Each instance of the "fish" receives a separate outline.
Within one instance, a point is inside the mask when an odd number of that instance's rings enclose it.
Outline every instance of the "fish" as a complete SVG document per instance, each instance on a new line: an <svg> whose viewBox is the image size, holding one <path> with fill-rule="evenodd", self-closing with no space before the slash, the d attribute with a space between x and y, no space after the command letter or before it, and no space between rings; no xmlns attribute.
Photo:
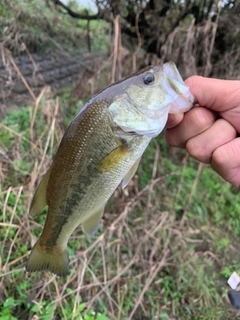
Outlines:
<svg viewBox="0 0 240 320"><path fill-rule="evenodd" d="M129 76L123 80L109 86L91 98L75 117L64 134L54 159L50 167L37 188L30 207L30 215L35 218L48 206L47 218L42 232L31 252L26 267L26 271L49 271L59 276L66 276L69 272L69 259L67 247L69 237L80 224L87 236L94 236L103 214L105 205L117 187L121 184L124 189L136 172L142 155L152 138L158 136L165 126L169 113L185 112L192 108L194 99L189 88L184 82L176 66L172 61L161 65L147 67L143 70Z"/></svg>

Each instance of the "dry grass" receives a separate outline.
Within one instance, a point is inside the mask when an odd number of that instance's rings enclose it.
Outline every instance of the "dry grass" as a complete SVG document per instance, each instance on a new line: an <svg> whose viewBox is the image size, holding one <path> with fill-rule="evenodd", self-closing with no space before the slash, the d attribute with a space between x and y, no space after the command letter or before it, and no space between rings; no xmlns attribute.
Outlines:
<svg viewBox="0 0 240 320"><path fill-rule="evenodd" d="M44 273L36 276L27 274L24 267L29 251L19 252L19 248L25 243L29 249L36 241L36 229L40 230L43 226L28 217L28 209L34 190L50 163L53 152L53 145L59 142L62 132L56 124L57 115L59 110L58 99L53 106L52 100L41 106L41 114L46 117L46 127L41 136L37 138L34 129L37 111L40 106L40 99L37 99L34 109L30 109L29 118L29 140L17 131L17 125L12 128L2 124L0 130L8 130L15 141L10 159L7 154L7 150L1 149L1 154L4 158L1 170L1 181L2 219L0 226L4 235L2 241L1 279L2 297L8 297L8 283L15 279L15 286L25 278L35 280L35 284L28 292L31 303L42 304L49 289L54 298L52 302L54 309L61 308L63 318L68 319L64 311L64 303L70 294L76 297L73 308L73 312L77 307L77 297L84 295L90 298L86 307L88 309L94 306L100 297L110 309L110 316L120 319L121 315L120 308L127 289L127 282L131 280L133 276L140 284L145 278L146 284L143 289L139 291L139 296L129 318L132 319L138 306L141 306L144 293L154 281L155 274L167 264L166 260L169 254L167 243L163 246L157 235L160 229L169 228L170 218L166 212L156 212L156 219L144 224L145 217L138 217L132 221L135 230L130 230L127 219L128 215L152 192L152 187L163 178L153 179L142 191L131 190L131 196L123 193L119 200L118 213L111 205L105 216L109 217L106 222L106 231L101 230L100 236L88 241L90 245L86 246L86 239L82 240L85 245L81 245L81 240L85 238L80 229L73 235L74 242L80 242L80 247L71 257L71 273L67 280L58 279L54 276ZM15 165L16 160L26 157L22 152L20 145L22 140L26 141L29 146L27 158L31 160L31 173L24 172ZM7 186L11 177L15 172L24 183L13 186ZM152 242L152 249L147 253L148 242ZM140 271L135 275L132 270L132 265ZM117 190L115 194L115 199L119 198L121 191ZM108 268L109 260L115 262L112 268ZM9 204L10 195L14 197L14 203ZM101 260L101 265L96 267L96 260ZM66 293L66 288L72 288L71 293ZM156 260L155 256L157 251L161 252ZM15 278L17 274L19 275L17 281ZM46 140L44 146L42 140ZM125 249L129 252L124 254Z"/></svg>
<svg viewBox="0 0 240 320"><path fill-rule="evenodd" d="M0 124L0 242L0 320L7 319L72 319L97 320L122 319L145 320L149 319L194 320L238 319L240 314L231 309L228 301L226 280L230 273L238 270L240 264L238 239L240 226L238 193L227 184L223 182L206 167L193 161L181 151L171 150L164 143L162 139L155 140L144 155L138 173L131 182L126 190L117 189L107 207L100 227L95 237L88 239L79 227L73 234L69 242L70 262L70 274L65 280L47 272L29 274L24 269L30 251L41 231L45 220L44 213L34 221L28 214L30 203L35 189L48 167L64 132L65 125L62 108L66 108L59 98L51 99L45 87L37 98L28 86L29 92L34 102L32 106L18 112L12 120ZM194 20L190 21L188 26L178 27L171 33L162 49L162 60L169 59L182 62L182 71L186 76L199 72L208 76L211 72L225 76L230 69L230 76L234 78L239 62L239 49L234 47L217 65L210 65L218 19L213 22L209 19L205 25L194 25ZM138 28L138 14L136 20L136 30L138 37L138 46L135 52L127 55L124 64L120 35L115 47L115 51L110 58L114 60L112 77L127 73L144 59L136 57L142 41ZM14 21L10 21L9 33L15 37L9 37L8 47L22 48L23 40ZM197 69L196 54L201 55L199 47L204 49L202 70ZM98 86L94 83L95 73L87 75L92 91ZM146 63L158 64L160 60L156 56L146 57ZM8 63L15 63L10 59Z"/></svg>
<svg viewBox="0 0 240 320"><path fill-rule="evenodd" d="M138 174L126 190L117 189L105 212L100 229L94 238L87 238L79 226L69 241L70 261L70 275L64 280L47 272L28 274L24 268L31 248L38 237L44 223L44 213L36 220L29 218L28 211L32 196L37 185L49 166L54 153L63 133L63 124L58 97L54 100L47 98L45 91L35 101L34 107L28 108L27 130L23 131L20 122L11 125L1 124L0 133L3 138L7 135L8 140L3 143L0 150L1 162L0 178L1 182L0 198L2 211L0 223L1 244L0 277L0 300L6 303L10 297L15 299L10 311L19 319L82 319L98 319L96 315L92 318L84 318L95 312L105 313L108 319L218 319L224 319L227 287L218 273L205 277L208 272L229 263L228 259L221 265L214 240L223 236L209 223L204 226L204 221L196 223L189 218L189 212L193 211L193 204L199 194L198 186L202 171L202 165L195 169L192 181L188 184L184 173L190 163L188 158L180 153L176 156L186 164L175 166L175 170L166 170L163 156L157 143L153 143L145 155ZM148 182L141 187L142 175L148 178ZM218 287L216 279L221 279L220 284L225 288L223 292ZM179 215L177 209L185 204L185 210ZM199 317L205 309L208 313L206 318ZM237 248L233 245L231 251L235 254ZM182 315L188 312L190 316L186 318ZM214 309L214 317L209 313Z"/></svg>
<svg viewBox="0 0 240 320"><path fill-rule="evenodd" d="M137 175L131 182L126 190L117 189L108 205L96 236L90 239L85 236L80 227L76 230L69 241L70 263L70 274L65 280L46 272L29 274L24 270L28 256L42 229L45 219L44 213L35 220L30 218L28 212L31 200L36 187L50 165L65 128L64 113L73 112L58 98L51 98L49 88L43 88L38 97L33 94L31 88L27 87L33 99L33 105L17 112L15 118L0 123L0 138L2 142L0 149L0 207L2 211L0 222L0 300L5 311L19 319L94 319L98 320L115 319L172 319L227 319L226 314L230 313L232 319L236 316L235 312L229 311L227 293L226 279L221 275L222 269L227 268L236 254L238 246L234 243L230 248L223 243L221 249L218 243L222 242L222 233L226 233L225 241L228 245L234 238L231 234L231 225L222 227L219 222L216 229L215 221L208 212L214 211L225 220L224 213L226 205L225 192L232 197L231 190L216 176L211 177L215 182L214 186L205 182L204 173L207 168L194 162L184 153L168 149L161 139L153 141L148 150L144 155ZM209 202L203 203L208 195L205 188L209 188L208 192L215 195L217 187L219 205ZM238 210L236 199L231 197L232 202L236 203L233 212ZM237 259L232 266L236 272ZM232 225L237 222L234 214Z"/></svg>
<svg viewBox="0 0 240 320"><path fill-rule="evenodd" d="M44 213L35 220L30 218L28 212L31 200L36 187L49 166L65 129L63 106L59 98L50 98L49 88L43 88L38 98L27 87L34 101L33 106L23 109L15 119L0 125L0 138L3 142L0 149L1 164L0 171L0 207L2 211L0 222L1 247L0 266L0 299L2 306L18 319L103 319L172 319L226 319L227 312L233 318L237 315L226 307L228 303L226 280L219 272L230 264L239 247L234 243L226 253L226 247L220 248L216 243L221 241L223 231L232 242L231 227L215 226L205 211L216 210L221 216L225 203L216 207L210 203L200 204L207 195L203 185L205 167L201 164L197 165L185 153L169 150L161 139L153 141L144 156L137 175L125 190L117 189L109 203L96 236L90 239L83 234L80 226L74 233L69 241L70 261L70 274L65 280L46 272L29 274L24 270L28 256L42 229L45 219ZM215 180L220 189L220 198L224 199L225 185L215 176ZM194 213L201 217L191 217ZM104 313L106 318L100 318Z"/></svg>

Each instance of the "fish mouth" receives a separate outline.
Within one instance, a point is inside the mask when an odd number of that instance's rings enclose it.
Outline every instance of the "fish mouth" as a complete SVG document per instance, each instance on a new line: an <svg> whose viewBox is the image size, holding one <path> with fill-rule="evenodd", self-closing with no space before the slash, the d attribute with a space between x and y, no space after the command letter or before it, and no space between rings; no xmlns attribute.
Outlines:
<svg viewBox="0 0 240 320"><path fill-rule="evenodd" d="M116 136L121 137L127 134L133 136L139 136L139 134L135 131L131 130L127 131L129 130L125 130L119 126L116 126L113 131Z"/></svg>

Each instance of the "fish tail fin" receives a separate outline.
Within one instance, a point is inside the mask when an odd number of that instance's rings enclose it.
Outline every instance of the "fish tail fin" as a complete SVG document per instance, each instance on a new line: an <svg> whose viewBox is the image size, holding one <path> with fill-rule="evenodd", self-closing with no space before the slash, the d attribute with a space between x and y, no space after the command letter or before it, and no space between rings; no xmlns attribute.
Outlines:
<svg viewBox="0 0 240 320"><path fill-rule="evenodd" d="M38 241L34 246L31 253L28 261L26 266L26 270L30 272L39 271L43 271L45 270L50 271L55 274L61 276L66 276L69 272L69 258L68 254L67 249L63 250L53 250L49 251L45 249L42 248Z"/></svg>

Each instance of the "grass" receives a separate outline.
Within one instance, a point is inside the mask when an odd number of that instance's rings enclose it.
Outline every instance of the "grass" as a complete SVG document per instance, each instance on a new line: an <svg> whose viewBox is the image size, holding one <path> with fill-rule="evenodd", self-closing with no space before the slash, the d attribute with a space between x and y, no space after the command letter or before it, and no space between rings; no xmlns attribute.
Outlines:
<svg viewBox="0 0 240 320"><path fill-rule="evenodd" d="M68 14L59 11L57 7L56 9L51 1L39 0L12 0L10 1L1 1L0 6L1 17L0 18L0 42L15 55L24 51L26 46L32 52L44 53L55 50L59 50L65 53L78 53L83 49L88 47L87 42L87 29L86 22L71 18ZM101 20L90 21L89 28L89 34L92 52L99 51L106 51L108 48L108 40L107 36L109 24ZM84 9L75 4L74 10L85 13Z"/></svg>
<svg viewBox="0 0 240 320"><path fill-rule="evenodd" d="M25 265L32 247L41 232L46 216L46 211L34 220L28 214L30 203L36 187L49 166L66 127L78 111L80 103L66 91L63 96L52 98L45 95L34 104L12 112L0 123L0 311L0 320L51 319L110 320L146 320L150 319L177 320L199 320L238 319L240 314L231 308L227 296L229 288L226 282L233 270L240 274L239 242L240 228L239 214L240 210L238 190L222 180L207 166L197 163L182 150L170 148L161 136L151 142L143 157L136 175L125 190L117 189L107 206L99 229L93 238L87 238L79 226L69 240L70 273L64 280L46 272L29 274L25 270ZM86 45L86 24L61 14L57 15L41 1L9 1L10 7L3 2L0 6L1 14L0 37L4 39L5 46L16 54L25 45L32 51L51 50L55 48L72 52ZM89 26L93 50L107 50L106 26L103 21L92 21ZM104 81L101 73L100 81Z"/></svg>
<svg viewBox="0 0 240 320"><path fill-rule="evenodd" d="M11 319L82 319L86 320L133 319L182 319L187 320L210 319L238 319L238 313L230 307L227 296L228 287L226 281L233 271L240 273L239 242L239 201L238 190L222 180L207 166L198 163L186 155L184 151L170 148L166 144L162 136L152 141L143 157L137 173L126 190L117 189L107 206L99 229L93 238L87 238L80 227L73 233L69 242L70 264L70 273L65 279L59 278L47 272L29 274L25 270L25 265L31 249L42 229L45 219L45 214L41 214L35 221L28 215L29 206L35 189L41 178L49 166L66 126L78 108L78 102L72 99L69 107L69 96L67 92L63 97L52 99L45 96L39 103L13 112L4 119L0 126L1 156L0 223L0 320Z"/></svg>

